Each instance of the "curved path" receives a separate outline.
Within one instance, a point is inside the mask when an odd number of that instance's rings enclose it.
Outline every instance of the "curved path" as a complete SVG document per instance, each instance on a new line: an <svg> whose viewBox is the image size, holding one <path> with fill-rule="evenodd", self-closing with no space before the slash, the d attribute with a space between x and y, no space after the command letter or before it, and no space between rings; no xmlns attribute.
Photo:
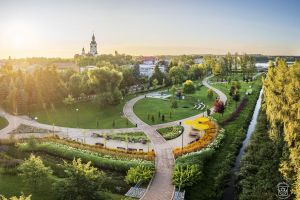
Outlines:
<svg viewBox="0 0 300 200"><path fill-rule="evenodd" d="M42 124L25 117L15 116L9 114L0 109L0 115L6 118L9 122L8 126L1 130L0 131L0 138L9 138L9 133L15 129L20 125L23 124L45 129L53 130L54 129L60 137L69 137L72 139L87 139L87 143L91 144L95 144L95 142L99 142L99 138L91 138L92 133L122 133L138 131L144 131L151 141L152 145L156 154L155 166L156 170L155 174L144 195L141 199L146 200L167 200L172 199L176 188L171 184L171 177L175 160L172 151L173 148L182 146L182 138L184 145L188 144L192 139L189 135L187 126L183 124L185 128L182 137L178 137L172 140L166 141L155 129L178 125L182 121L189 119L194 119L205 114L205 112L199 114L188 118L162 124L150 126L137 117L133 111L134 105L136 102L144 98L144 94L132 99L126 103L123 109L124 114L133 124L137 124L137 128L109 129L105 130L71 128L47 125L48 124ZM208 80L213 76L209 76L202 81L203 85L213 90L220 98L225 103L227 100L226 95L219 90L209 85ZM28 135L23 134L19 134L18 137L28 137ZM43 134L42 134L35 135L42 138ZM211 108L211 113L213 113L213 108ZM120 145L117 141L115 145ZM70 132L70 135L66 134ZM147 148L146 146L141 148Z"/></svg>
<svg viewBox="0 0 300 200"><path fill-rule="evenodd" d="M182 121L188 119L194 119L205 114L203 113L184 119L163 124L151 126L147 124L137 117L133 111L134 105L136 102L144 98L144 95L141 95L133 99L132 99L126 103L123 109L124 114L133 124L137 124L137 127L144 131L146 135L150 138L151 142L156 154L156 160L155 165L156 171L154 176L151 182L148 187L147 191L141 199L144 200L166 200L173 199L175 188L172 184L171 179L173 168L175 161L172 151L172 147L176 147L181 146L181 142L182 138L180 137L168 142L156 131L157 128L161 128L166 127L177 125ZM226 95L219 90L209 85L208 80L213 76L209 76L202 81L203 85L213 90L218 95L221 100L225 103L227 99ZM185 128L183 134L184 138L188 138L188 128L183 124ZM213 112L213 108L211 108L211 112Z"/></svg>

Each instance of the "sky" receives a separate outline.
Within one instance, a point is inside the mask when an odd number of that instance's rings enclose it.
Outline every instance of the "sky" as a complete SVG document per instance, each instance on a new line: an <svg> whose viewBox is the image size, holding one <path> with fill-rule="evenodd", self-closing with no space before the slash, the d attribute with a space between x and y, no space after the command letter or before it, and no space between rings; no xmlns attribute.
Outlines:
<svg viewBox="0 0 300 200"><path fill-rule="evenodd" d="M294 0L171 0L50 0L0 0L0 58L43 57L73 57L75 53L80 53L83 46L88 52L92 34L94 33L98 44L98 53L103 54L111 54L116 50L120 53L135 55L150 55L209 54L224 54L228 52L250 53L270 55L300 55L300 0Z"/></svg>

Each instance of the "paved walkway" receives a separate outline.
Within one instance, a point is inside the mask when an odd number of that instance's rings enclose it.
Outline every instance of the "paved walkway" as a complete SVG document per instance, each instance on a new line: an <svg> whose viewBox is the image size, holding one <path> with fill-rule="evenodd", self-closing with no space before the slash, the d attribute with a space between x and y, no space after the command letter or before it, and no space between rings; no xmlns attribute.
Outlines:
<svg viewBox="0 0 300 200"><path fill-rule="evenodd" d="M10 137L9 133L20 125L23 124L36 127L55 131L61 137L67 137L85 142L89 144L94 144L97 142L101 142L102 139L92 137L92 133L105 133L109 134L116 133L125 133L139 131L143 131L149 138L156 154L155 166L156 170L152 181L149 185L147 191L141 199L144 200L167 200L172 199L175 189L171 182L171 177L175 160L172 151L173 148L182 146L182 140L184 146L194 139L189 136L189 128L182 123L185 129L181 137L178 137L172 140L166 141L155 129L178 125L185 120L192 119L205 115L206 112L184 119L157 125L150 126L137 117L133 111L134 104L145 97L141 95L125 103L123 110L124 115L134 124L138 124L136 128L108 129L107 130L70 128L42 124L25 117L15 116L9 114L0 109L0 116L4 117L8 120L9 124L6 128L0 130L0 138L6 138ZM208 80L213 76L209 76L202 81L203 85L217 93L221 100L225 103L227 99L226 95L219 90L209 85ZM114 148L127 145L125 142L115 141L107 141L107 146ZM137 148L146 150L149 146L136 143L134 144L129 144L129 148ZM18 137L28 137L28 134L19 134ZM44 135L38 133L36 136L41 137ZM211 113L213 113L213 108L211 108Z"/></svg>
<svg viewBox="0 0 300 200"><path fill-rule="evenodd" d="M146 135L150 138L151 142L156 154L156 160L155 165L156 171L152 181L149 185L147 191L141 199L144 200L168 200L172 199L176 188L172 185L171 180L173 168L175 161L172 151L173 147L180 147L182 144L182 139L184 143L184 146L193 139L189 135L189 127L182 123L185 129L185 130L181 137L176 138L167 142L155 129L173 126L177 125L187 119L193 119L206 114L203 113L184 119L162 124L151 126L147 124L137 117L133 111L134 105L136 102L144 98L144 95L141 95L133 99L132 99L126 103L123 109L124 114L133 124L137 124L138 128L144 131ZM212 77L212 76L203 79L203 85L211 89L216 93L217 93L221 100L225 103L227 99L226 95L219 90L213 87L208 84L208 79ZM213 113L213 108L211 108L211 113Z"/></svg>

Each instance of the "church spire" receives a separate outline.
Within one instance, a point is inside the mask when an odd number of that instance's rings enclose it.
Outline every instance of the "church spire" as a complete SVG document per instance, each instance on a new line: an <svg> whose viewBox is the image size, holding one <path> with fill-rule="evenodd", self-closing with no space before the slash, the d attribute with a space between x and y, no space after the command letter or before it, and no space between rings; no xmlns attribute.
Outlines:
<svg viewBox="0 0 300 200"><path fill-rule="evenodd" d="M95 41L95 37L93 32L92 41Z"/></svg>

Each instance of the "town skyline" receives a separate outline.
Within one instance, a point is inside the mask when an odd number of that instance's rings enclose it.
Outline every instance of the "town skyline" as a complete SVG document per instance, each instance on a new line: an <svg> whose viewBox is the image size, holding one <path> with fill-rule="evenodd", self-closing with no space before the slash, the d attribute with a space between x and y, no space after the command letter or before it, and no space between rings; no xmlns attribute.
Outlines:
<svg viewBox="0 0 300 200"><path fill-rule="evenodd" d="M124 2L116 0L110 1L98 1L74 2L66 0L62 2L54 1L50 2L30 0L25 2L3 0L0 4L0 26L1 30L0 37L0 58L47 57L58 57L69 58L80 52L83 47L87 49L92 35L94 32L98 46L99 54L112 54L116 51L132 55L171 55L194 54L224 54L231 52L254 54L300 56L300 39L296 36L300 35L300 15L297 9L298 2L292 0L284 2L277 1L255 2L251 1L241 2L232 0L227 2L205 1L200 2L191 0L187 2L173 1L165 1L161 2L155 1L141 3L134 0Z"/></svg>

